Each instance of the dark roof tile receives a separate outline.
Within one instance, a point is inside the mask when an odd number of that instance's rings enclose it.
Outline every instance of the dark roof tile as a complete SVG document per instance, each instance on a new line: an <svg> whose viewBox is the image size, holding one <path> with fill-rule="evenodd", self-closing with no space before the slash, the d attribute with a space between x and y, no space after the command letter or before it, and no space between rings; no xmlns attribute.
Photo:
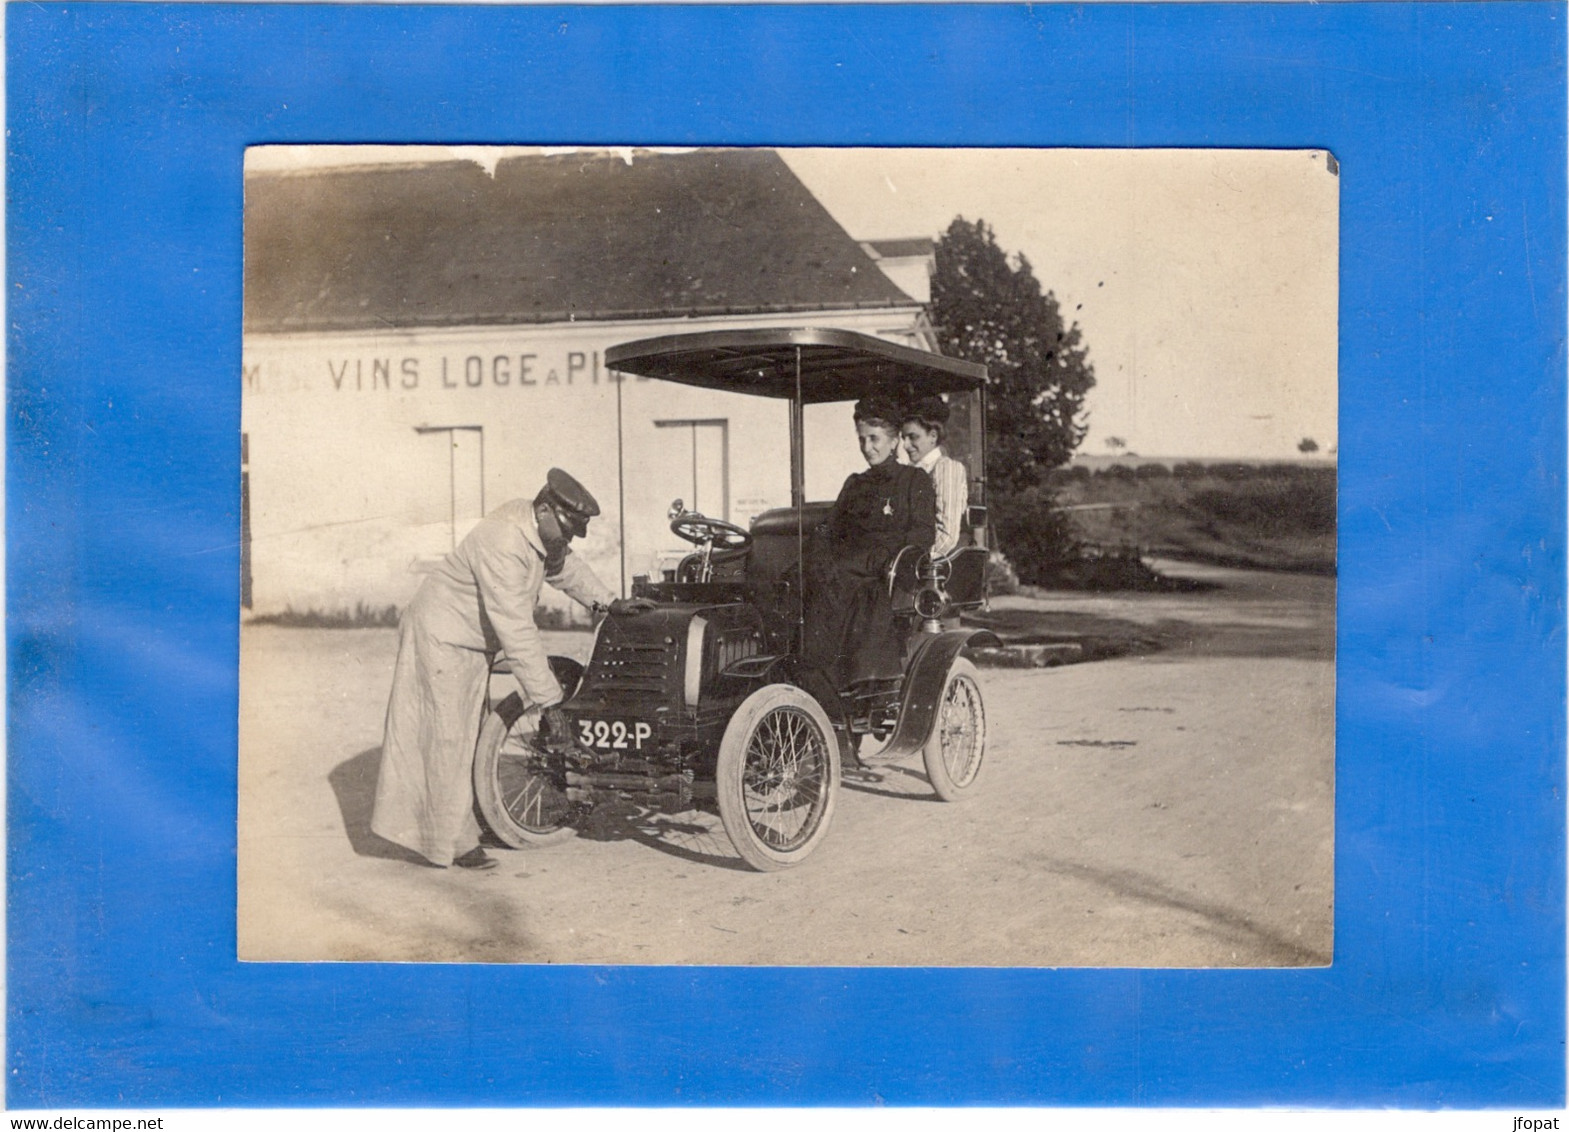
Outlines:
<svg viewBox="0 0 1569 1132"><path fill-rule="evenodd" d="M935 254L935 242L928 238L908 238L872 240L864 242L881 258L897 258L931 256Z"/></svg>
<svg viewBox="0 0 1569 1132"><path fill-rule="evenodd" d="M494 177L467 161L249 176L246 185L245 326L250 331L326 330L536 322L899 306L911 304L771 150L739 149L670 154L638 152L631 163L609 153L511 157L498 163Z"/></svg>

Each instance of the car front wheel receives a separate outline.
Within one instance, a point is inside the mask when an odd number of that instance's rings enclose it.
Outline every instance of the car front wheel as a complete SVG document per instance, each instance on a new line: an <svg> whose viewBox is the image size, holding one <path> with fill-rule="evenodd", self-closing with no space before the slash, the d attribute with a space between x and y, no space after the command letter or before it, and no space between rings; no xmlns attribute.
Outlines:
<svg viewBox="0 0 1569 1132"><path fill-rule="evenodd" d="M538 746L536 737L524 722L522 698L515 692L501 700L484 720L476 751L473 775L475 794L482 817L499 839L515 849L551 845L573 838L576 830L565 824L572 811L565 793L547 767L545 752Z"/></svg>
<svg viewBox="0 0 1569 1132"><path fill-rule="evenodd" d="M723 826L740 856L756 870L775 871L797 865L819 846L828 831L839 785L840 763L838 744L827 715L814 698L793 685L777 684L761 688L744 700L726 727L720 746L716 771L717 802Z"/></svg>

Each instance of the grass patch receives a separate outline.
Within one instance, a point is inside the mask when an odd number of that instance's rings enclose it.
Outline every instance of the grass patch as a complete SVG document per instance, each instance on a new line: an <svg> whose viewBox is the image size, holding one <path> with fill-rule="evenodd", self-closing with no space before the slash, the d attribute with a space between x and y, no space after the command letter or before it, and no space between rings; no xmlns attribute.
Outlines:
<svg viewBox="0 0 1569 1132"><path fill-rule="evenodd" d="M585 630L593 624L587 612L575 605L571 607L535 606L534 619L537 626L542 630L563 631Z"/></svg>
<svg viewBox="0 0 1569 1132"><path fill-rule="evenodd" d="M250 624L306 629L355 629L398 628L402 611L395 605L369 605L360 601L352 609L344 608L327 609L311 608L300 610L290 606L278 613L261 614L249 619ZM538 627L545 630L564 631L582 630L591 626L586 613L580 613L574 608L536 606L534 619Z"/></svg>
<svg viewBox="0 0 1569 1132"><path fill-rule="evenodd" d="M291 606L279 613L257 615L251 619L250 624L270 625L289 628L330 629L397 628L401 612L393 605L378 606L356 603L352 610L344 608L326 610L320 609L297 610Z"/></svg>
<svg viewBox="0 0 1569 1132"><path fill-rule="evenodd" d="M1088 547L1133 548L1140 553L1219 565L1332 575L1335 571L1337 483L1333 466L1221 464L1177 463L1166 475L1148 470L1159 465L1112 466L1087 474L1080 466L1053 474L1052 484L1058 505L1066 507L1080 542Z"/></svg>

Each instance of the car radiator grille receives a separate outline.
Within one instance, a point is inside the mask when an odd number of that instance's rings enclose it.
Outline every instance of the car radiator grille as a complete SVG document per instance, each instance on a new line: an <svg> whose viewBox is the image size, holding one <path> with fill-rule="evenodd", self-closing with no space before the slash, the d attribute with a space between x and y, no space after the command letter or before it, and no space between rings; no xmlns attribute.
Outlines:
<svg viewBox="0 0 1569 1132"><path fill-rule="evenodd" d="M621 694L644 693L663 694L669 689L679 650L673 645L602 642L596 651L589 681L591 690L612 696Z"/></svg>

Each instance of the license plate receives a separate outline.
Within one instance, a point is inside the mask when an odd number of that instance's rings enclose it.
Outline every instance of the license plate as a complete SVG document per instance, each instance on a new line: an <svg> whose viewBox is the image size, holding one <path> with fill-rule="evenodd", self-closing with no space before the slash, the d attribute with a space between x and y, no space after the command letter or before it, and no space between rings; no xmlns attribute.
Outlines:
<svg viewBox="0 0 1569 1132"><path fill-rule="evenodd" d="M629 722L621 720L578 719L578 740L583 746L601 750L624 750L641 751L652 735L652 726L645 722Z"/></svg>

